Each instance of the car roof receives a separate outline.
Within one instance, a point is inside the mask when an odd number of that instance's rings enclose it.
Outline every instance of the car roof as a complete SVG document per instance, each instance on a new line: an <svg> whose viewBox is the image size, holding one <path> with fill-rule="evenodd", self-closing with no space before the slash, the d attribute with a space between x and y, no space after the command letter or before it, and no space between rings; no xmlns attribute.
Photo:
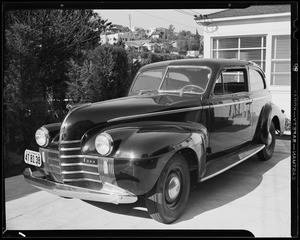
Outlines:
<svg viewBox="0 0 300 240"><path fill-rule="evenodd" d="M251 61L232 59L214 59L206 58L202 59L196 58L194 59L181 59L164 61L148 64L142 67L141 69L145 70L149 68L158 67L174 66L183 65L201 66L205 66L209 67L213 70L218 69L224 67L236 67L248 65L254 65Z"/></svg>

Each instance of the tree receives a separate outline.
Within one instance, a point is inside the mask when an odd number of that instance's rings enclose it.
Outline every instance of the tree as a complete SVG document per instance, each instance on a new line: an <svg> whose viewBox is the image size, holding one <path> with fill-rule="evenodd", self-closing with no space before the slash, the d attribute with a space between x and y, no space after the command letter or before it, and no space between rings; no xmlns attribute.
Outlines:
<svg viewBox="0 0 300 240"><path fill-rule="evenodd" d="M152 63L157 62L171 60L180 59L185 58L179 55L169 54L164 54L150 53L148 56L148 57L144 63L143 61L143 65Z"/></svg>
<svg viewBox="0 0 300 240"><path fill-rule="evenodd" d="M23 135L23 148L30 143L29 136L34 136L35 129L39 126L53 120L49 118L53 114L54 101L49 100L58 99L62 100L65 98L65 94L67 75L67 62L70 58L81 59L85 52L96 47L100 39L100 32L109 27L111 23L109 23L91 10L47 10L37 9L33 10L23 10L9 11L5 12L5 19L4 74L4 94L5 124L5 130L12 142L17 134ZM52 95L52 99L46 97ZM15 133L16 129L21 132Z"/></svg>
<svg viewBox="0 0 300 240"><path fill-rule="evenodd" d="M137 33L140 37L140 39L148 39L148 35L147 35L145 30L141 28L140 27L137 31Z"/></svg>
<svg viewBox="0 0 300 240"><path fill-rule="evenodd" d="M37 122L45 120L46 112L45 113L46 108L41 103L33 108L32 107L35 90L40 87L39 76L39 71L37 64L39 57L38 53L35 51L37 47L34 40L38 38L38 32L33 30L27 25L20 23L15 23L6 33L6 46L4 77L4 92L5 124L10 146L13 150L16 148L15 135L21 135L25 144L31 142L30 133L35 130L33 128ZM36 114L40 117L33 121L32 116Z"/></svg>
<svg viewBox="0 0 300 240"><path fill-rule="evenodd" d="M163 50L164 48L165 53L171 53L174 49L173 45L171 43L167 42L166 41L163 45Z"/></svg>
<svg viewBox="0 0 300 240"><path fill-rule="evenodd" d="M188 51L193 50L199 50L200 48L200 36L199 34L197 35L198 32L196 30L196 34L192 34L190 31L186 31L184 30L180 32L179 33L177 43L179 50L182 54L184 54Z"/></svg>
<svg viewBox="0 0 300 240"><path fill-rule="evenodd" d="M166 30L167 34L166 32L167 38L167 39L171 41L174 40L175 40L175 35L174 31L175 29L173 25L169 25L169 28Z"/></svg>
<svg viewBox="0 0 300 240"><path fill-rule="evenodd" d="M98 47L94 50L88 51L82 64L78 63L73 60L70 61L68 77L69 76L67 95L68 97L73 99L74 102L93 102L102 101L119 97L125 96L126 93L131 82L130 65L128 59L126 50L123 47L106 44Z"/></svg>

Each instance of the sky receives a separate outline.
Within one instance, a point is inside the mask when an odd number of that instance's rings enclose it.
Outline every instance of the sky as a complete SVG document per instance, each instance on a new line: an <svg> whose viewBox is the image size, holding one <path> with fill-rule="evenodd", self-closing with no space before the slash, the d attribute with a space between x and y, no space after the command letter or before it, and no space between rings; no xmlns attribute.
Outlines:
<svg viewBox="0 0 300 240"><path fill-rule="evenodd" d="M156 27L160 27L169 28L169 24L176 28L173 31L178 32L183 30L190 31L195 34L197 29L199 34L203 33L202 27L195 22L194 17L195 14L199 15L199 13L203 15L220 11L225 9L161 9L157 9L153 10L149 9L145 10L141 9L132 9L110 10L104 9L106 10L95 10L101 17L109 22L127 27L141 27L147 29Z"/></svg>

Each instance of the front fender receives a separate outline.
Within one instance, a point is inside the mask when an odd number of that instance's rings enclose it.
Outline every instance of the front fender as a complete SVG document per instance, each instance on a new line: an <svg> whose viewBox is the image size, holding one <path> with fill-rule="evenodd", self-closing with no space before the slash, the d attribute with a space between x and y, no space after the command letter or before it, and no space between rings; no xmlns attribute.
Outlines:
<svg viewBox="0 0 300 240"><path fill-rule="evenodd" d="M59 134L61 125L60 121L59 123L55 123L44 125L42 126L47 129L49 133L50 141L49 147L52 148L57 148L58 141L59 139Z"/></svg>
<svg viewBox="0 0 300 240"><path fill-rule="evenodd" d="M100 130L110 134L114 141L114 149L109 157L114 158L114 171L116 182L118 186L138 195L143 195L152 189L166 164L173 155L183 149L189 149L195 153L197 159L196 162L199 169L203 169L206 164L205 151L207 144L207 129L200 124L190 123L176 123L164 122L148 122L134 123L119 125ZM85 145L92 144L94 137L89 141ZM91 145L89 148L92 149Z"/></svg>

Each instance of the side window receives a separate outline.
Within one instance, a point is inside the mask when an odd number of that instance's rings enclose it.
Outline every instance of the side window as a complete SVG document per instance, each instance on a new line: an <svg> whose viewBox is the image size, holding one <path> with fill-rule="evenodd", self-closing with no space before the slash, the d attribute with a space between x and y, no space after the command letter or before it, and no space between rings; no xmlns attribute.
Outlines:
<svg viewBox="0 0 300 240"><path fill-rule="evenodd" d="M234 93L243 92L247 91L247 88L245 74L245 70L235 70L229 69L231 70L226 70L222 72L216 82L214 90L214 95L226 94L230 94Z"/></svg>
<svg viewBox="0 0 300 240"><path fill-rule="evenodd" d="M247 91L246 87L245 76L245 72L241 70L230 70L222 73L224 88L224 93L227 94L235 93L239 92L243 92Z"/></svg>
<svg viewBox="0 0 300 240"><path fill-rule="evenodd" d="M249 76L250 80L249 83L250 87L250 91L256 91L265 89L265 85L264 80L260 73L257 71L253 69L249 69Z"/></svg>

